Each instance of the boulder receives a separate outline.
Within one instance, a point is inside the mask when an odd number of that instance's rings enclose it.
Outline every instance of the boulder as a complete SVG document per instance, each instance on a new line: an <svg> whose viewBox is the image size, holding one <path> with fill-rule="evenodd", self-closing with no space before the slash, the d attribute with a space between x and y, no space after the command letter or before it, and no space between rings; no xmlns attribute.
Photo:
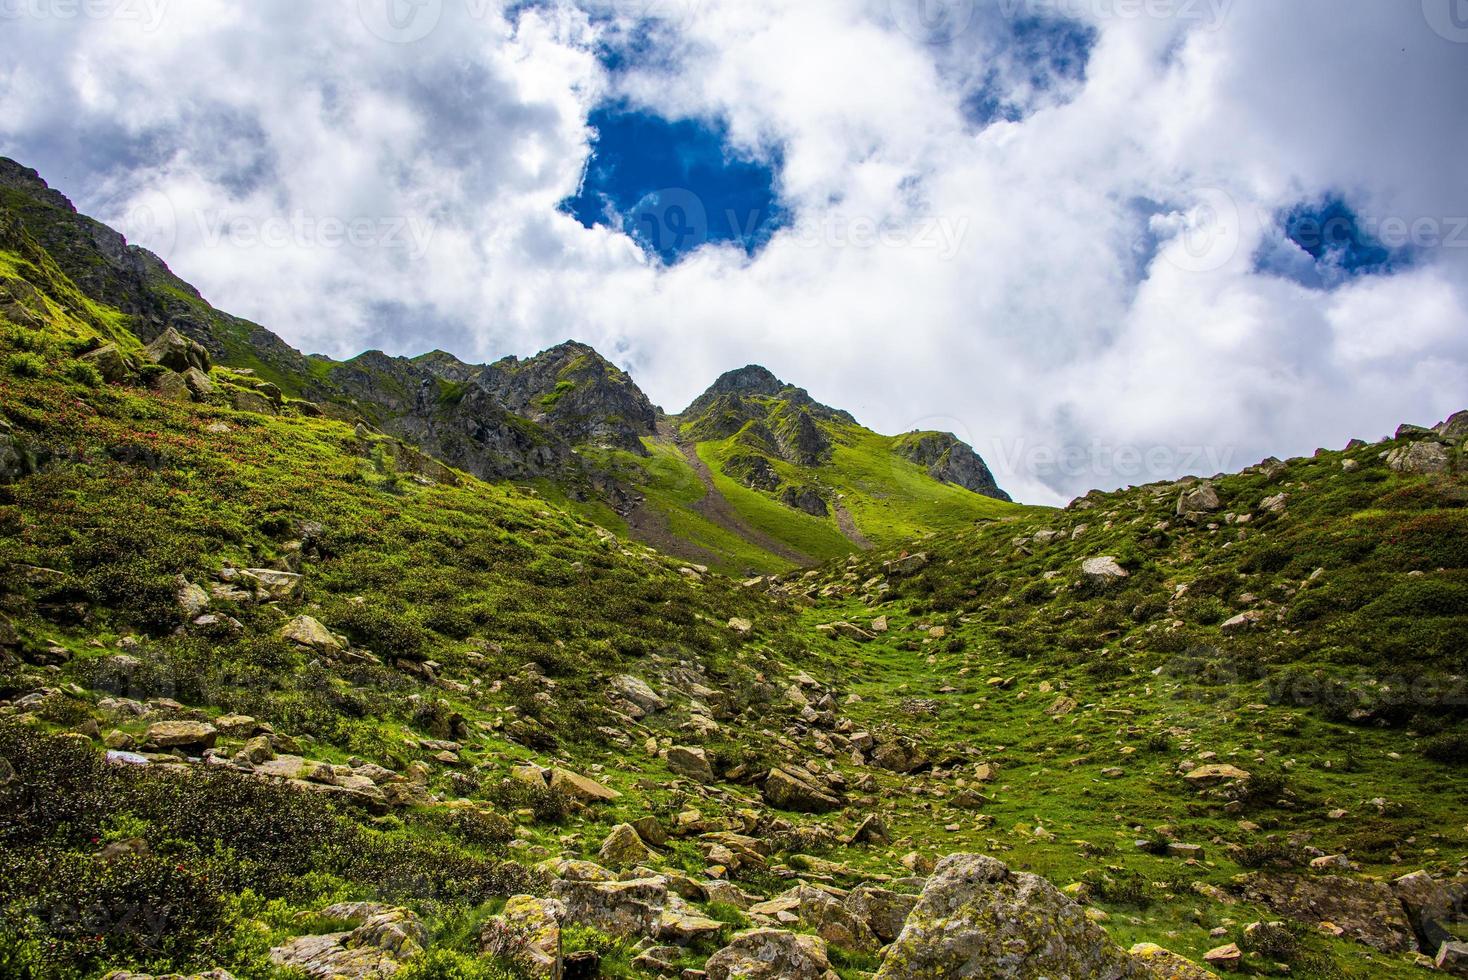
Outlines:
<svg viewBox="0 0 1468 980"><path fill-rule="evenodd" d="M615 937L650 937L656 935L662 911L669 901L668 889L660 879L651 878L623 881L589 881L559 880L551 887L552 896L566 908L565 922L590 927Z"/></svg>
<svg viewBox="0 0 1468 980"><path fill-rule="evenodd" d="M1197 523L1204 521L1208 516L1221 510L1223 506L1220 496L1212 484L1205 482L1182 491L1176 511L1178 517Z"/></svg>
<svg viewBox="0 0 1468 980"><path fill-rule="evenodd" d="M362 922L353 931L315 936L303 936L270 951L270 958L278 967L298 970L317 980L383 980L396 974L405 963L421 953L427 941L427 931L413 912L365 903L335 906L320 913L323 918Z"/></svg>
<svg viewBox="0 0 1468 980"><path fill-rule="evenodd" d="M148 747L162 751L177 749L200 752L213 748L217 740L218 732L212 725L189 721L166 721L153 724L148 728L144 742Z"/></svg>
<svg viewBox="0 0 1468 980"><path fill-rule="evenodd" d="M1425 870L1399 877L1392 884L1392 890L1401 904L1424 952L1431 953L1453 938L1446 927L1452 920L1455 913L1453 897L1445 886L1435 880Z"/></svg>
<svg viewBox="0 0 1468 980"><path fill-rule="evenodd" d="M1085 560L1082 564L1082 572L1085 578L1090 584L1104 588L1115 585L1129 578L1130 574L1118 563L1114 557L1102 556Z"/></svg>
<svg viewBox="0 0 1468 980"><path fill-rule="evenodd" d="M144 348L144 353L148 359L180 374L194 368L207 374L212 365L209 353L202 345L180 333L171 327Z"/></svg>
<svg viewBox="0 0 1468 980"><path fill-rule="evenodd" d="M1197 768L1189 772L1184 778L1190 784L1196 786L1210 786L1231 781L1245 781L1252 778L1250 773L1235 766L1223 764L1212 764Z"/></svg>
<svg viewBox="0 0 1468 980"><path fill-rule="evenodd" d="M918 896L901 894L874 886L864 885L852 891L846 901L847 908L868 926L876 937L884 944L890 944L898 937L906 921L918 902Z"/></svg>
<svg viewBox="0 0 1468 980"><path fill-rule="evenodd" d="M881 769L900 774L910 774L928 765L929 759L920 747L909 739L899 738L881 743L872 754L872 764Z"/></svg>
<svg viewBox="0 0 1468 980"><path fill-rule="evenodd" d="M1460 443L1468 439L1468 411L1463 411L1455 414L1435 429L1439 437L1449 442Z"/></svg>
<svg viewBox="0 0 1468 980"><path fill-rule="evenodd" d="M645 681L630 675L622 675L612 680L612 690L645 714L652 714L665 710L667 706L666 701L655 692Z"/></svg>
<svg viewBox="0 0 1468 980"><path fill-rule="evenodd" d="M706 752L701 748L696 748L676 746L668 750L666 761L670 770L674 773L704 785L713 783L715 777Z"/></svg>
<svg viewBox="0 0 1468 980"><path fill-rule="evenodd" d="M193 396L183 375L172 371L164 371L151 378L150 389L169 401L184 403L193 401Z"/></svg>
<svg viewBox="0 0 1468 980"><path fill-rule="evenodd" d="M633 867L651 862L657 858L634 828L626 823L614 828L605 841L598 854L599 861L607 867L618 868Z"/></svg>
<svg viewBox="0 0 1468 980"><path fill-rule="evenodd" d="M562 792L583 803L596 803L611 802L621 798L622 794L588 778L566 769L558 768L552 771L549 784L552 791Z"/></svg>
<svg viewBox="0 0 1468 980"><path fill-rule="evenodd" d="M281 629L281 638L302 646L325 652L339 652L343 647L324 625L312 617L303 615L294 619Z"/></svg>
<svg viewBox="0 0 1468 980"><path fill-rule="evenodd" d="M210 603L210 596L204 589L180 577L177 584L176 598L178 609L185 619L192 620L201 615L208 607Z"/></svg>
<svg viewBox="0 0 1468 980"><path fill-rule="evenodd" d="M480 934L481 947L486 954L512 962L526 977L559 980L562 968L561 953L561 925L567 913L566 907L560 902L521 895L513 897L507 902L503 912L486 923Z"/></svg>
<svg viewBox="0 0 1468 980"><path fill-rule="evenodd" d="M1385 883L1338 876L1304 876L1281 873L1258 873L1243 879L1238 886L1242 899L1268 907L1277 914L1314 928L1326 920L1339 926L1349 938L1385 953L1409 952L1416 947L1413 931L1392 888Z"/></svg>
<svg viewBox="0 0 1468 980"><path fill-rule="evenodd" d="M939 864L897 940L890 946L876 980L906 980L919 977L980 978L1121 980L1135 975L1133 962L1079 906L1037 875L1012 872L1005 864L983 855L963 854L948 857Z"/></svg>
<svg viewBox="0 0 1468 980"><path fill-rule="evenodd" d="M1204 963L1228 971L1236 970L1243 961L1243 952L1237 944L1230 943L1207 952L1204 956Z"/></svg>
<svg viewBox="0 0 1468 980"><path fill-rule="evenodd" d="M214 969L202 973L192 974L187 976L177 975L171 975L163 977L126 971L114 971L105 975L101 980L236 980L233 975L223 969Z"/></svg>
<svg viewBox="0 0 1468 980"><path fill-rule="evenodd" d="M768 804L778 809L801 813L826 813L840 808L843 804L841 799L818 785L815 777L804 770L794 766L772 769L765 780L763 795Z"/></svg>
<svg viewBox="0 0 1468 980"><path fill-rule="evenodd" d="M809 885L801 884L768 901L754 905L747 911L757 922L764 918L783 923L792 915L806 928L816 933L829 945L856 952L874 953L881 944L867 922L847 908L838 898Z"/></svg>
<svg viewBox="0 0 1468 980"><path fill-rule="evenodd" d="M250 584L267 599L278 601L288 601L298 599L303 591L304 580L302 575L269 569L248 569L241 573Z"/></svg>
<svg viewBox="0 0 1468 980"><path fill-rule="evenodd" d="M1388 453L1386 461L1389 468L1405 475L1420 475L1446 473L1450 467L1450 456L1447 448L1440 443L1431 441L1423 441L1396 448Z"/></svg>
<svg viewBox="0 0 1468 980"><path fill-rule="evenodd" d="M126 381L132 374L131 367L126 357L115 344L107 344L83 355L80 360L93 366L105 382L114 384Z"/></svg>
<svg viewBox="0 0 1468 980"><path fill-rule="evenodd" d="M1468 943L1462 942L1444 942L1440 948L1434 961L1436 969L1445 973L1458 976L1468 976Z"/></svg>
<svg viewBox="0 0 1468 980"><path fill-rule="evenodd" d="M184 380L191 393L198 399L203 399L215 391L215 386L207 373L192 367L183 373Z"/></svg>
<svg viewBox="0 0 1468 980"><path fill-rule="evenodd" d="M712 956L704 968L710 980L840 980L829 964L825 943L816 937L799 935L776 929L757 929L738 934L730 944Z"/></svg>

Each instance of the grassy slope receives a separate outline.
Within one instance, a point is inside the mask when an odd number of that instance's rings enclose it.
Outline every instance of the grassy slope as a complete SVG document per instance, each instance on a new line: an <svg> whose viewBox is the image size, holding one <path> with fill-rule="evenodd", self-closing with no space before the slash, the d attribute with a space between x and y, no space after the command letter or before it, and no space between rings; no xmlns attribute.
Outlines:
<svg viewBox="0 0 1468 980"><path fill-rule="evenodd" d="M1209 930L1268 917L1267 909L1215 905L1192 892L1194 882L1224 887L1296 834L1326 854L1346 853L1365 873L1390 878L1421 866L1450 877L1468 868L1468 796L1461 770L1468 756L1461 677L1468 612L1468 500L1461 477L1402 477L1387 470L1376 446L1294 462L1280 477L1246 473L1219 482L1228 511L1247 513L1278 491L1290 495L1289 511L1242 527L1194 528L1175 519L1176 486L1095 498L1096 506L931 541L933 563L882 599L847 584L879 573L880 555L800 588L814 598L832 588L849 593L806 614L806 629L838 617L861 623L886 614L892 630L868 646L829 638L817 642L825 676L845 676L864 701L850 709L857 721L878 728L897 717L941 751L994 762L1000 778L980 790L992 799L977 817L947 807L898 809L892 824L917 848L939 854L967 848L990 852L1063 883L1090 880L1100 868L1116 883L1093 902L1113 915L1108 928L1122 941L1157 941L1195 958L1222 943ZM1408 961L1307 932L1294 976L1410 977L1417 971ZM1255 774L1271 792L1234 814L1186 785L1180 775L1206 751ZM1080 561L1103 553L1120 557L1133 577L1115 592L1095 592L1080 584ZM1178 841L1206 846L1201 866L1140 852L1134 844L1165 825ZM1241 634L1220 625L1246 608L1267 611L1267 625ZM1050 529L1068 532L1058 543L1017 548L1014 539ZM1047 713L1063 695L1078 702L1075 712L1055 719ZM910 783L883 775L888 793L914 792ZM930 779L922 791L951 795L953 783ZM1184 582L1191 588L1169 607L1167 598ZM1347 456L1362 467L1352 475L1341 470Z"/></svg>

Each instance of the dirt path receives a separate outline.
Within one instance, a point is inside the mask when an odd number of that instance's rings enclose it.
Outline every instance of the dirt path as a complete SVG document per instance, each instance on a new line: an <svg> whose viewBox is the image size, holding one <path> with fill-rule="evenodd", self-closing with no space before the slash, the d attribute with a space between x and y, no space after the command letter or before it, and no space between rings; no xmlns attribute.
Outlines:
<svg viewBox="0 0 1468 980"><path fill-rule="evenodd" d="M660 437L674 443L682 453L706 489L706 496L693 505L693 509L707 520L768 552L802 567L812 566L818 563L809 556L798 551L771 536L751 527L741 519L730 503L717 488L711 470L698 454L696 445L679 439L671 426L660 422L658 432Z"/></svg>
<svg viewBox="0 0 1468 980"><path fill-rule="evenodd" d="M665 515L644 501L635 507L625 518L632 538L661 552L694 564L709 566L721 564L720 556L672 533Z"/></svg>
<svg viewBox="0 0 1468 980"><path fill-rule="evenodd" d="M857 526L853 516L846 507L838 501L833 504L841 532L854 544L863 551L873 550L874 546L872 542L864 536Z"/></svg>

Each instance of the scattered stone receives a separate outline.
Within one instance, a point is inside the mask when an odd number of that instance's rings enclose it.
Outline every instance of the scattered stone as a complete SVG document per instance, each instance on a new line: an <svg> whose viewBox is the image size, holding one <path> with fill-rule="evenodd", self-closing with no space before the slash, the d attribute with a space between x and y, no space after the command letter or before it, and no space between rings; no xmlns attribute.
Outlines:
<svg viewBox="0 0 1468 980"><path fill-rule="evenodd" d="M1212 484L1205 482L1182 492L1177 507L1176 513L1178 517L1197 523L1204 521L1210 515L1223 509L1221 498Z"/></svg>
<svg viewBox="0 0 1468 980"><path fill-rule="evenodd" d="M280 634L282 638L302 646L326 652L339 652L342 648L341 643L318 621L312 617L303 615L296 618L283 627Z"/></svg>
<svg viewBox="0 0 1468 980"><path fill-rule="evenodd" d="M1149 979L1154 977L1158 980L1217 980L1216 975L1177 954L1151 943L1141 943L1131 948L1130 956L1141 968Z"/></svg>
<svg viewBox="0 0 1468 980"><path fill-rule="evenodd" d="M747 619L735 617L730 619L728 624L728 628L736 633L747 634L753 630L753 623Z"/></svg>
<svg viewBox="0 0 1468 980"><path fill-rule="evenodd" d="M558 768L552 771L549 783L551 790L565 793L573 798L585 803L598 803L611 802L621 798L622 794L588 778L566 769Z"/></svg>
<svg viewBox="0 0 1468 980"><path fill-rule="evenodd" d="M1082 571L1087 581L1093 585L1105 588L1119 583L1130 577L1130 573L1120 566L1114 557L1103 556L1085 560L1082 564Z"/></svg>
<svg viewBox="0 0 1468 980"><path fill-rule="evenodd" d="M360 905L335 906L320 913L323 918L351 921L360 918L360 923L354 931L316 936L303 936L270 951L271 961L280 967L298 969L316 980L383 980L394 975L408 961L421 953L427 941L427 931L412 911L364 903Z"/></svg>
<svg viewBox="0 0 1468 980"><path fill-rule="evenodd" d="M701 748L675 746L667 751L666 762L670 770L676 774L704 785L713 784L715 777L706 752Z"/></svg>
<svg viewBox="0 0 1468 980"><path fill-rule="evenodd" d="M772 768L765 781L762 794L767 803L775 808L800 813L824 813L839 809L842 805L841 799L817 785L816 777L798 767Z"/></svg>
<svg viewBox="0 0 1468 980"><path fill-rule="evenodd" d="M622 675L613 679L612 686L614 691L644 714L654 714L667 709L667 703L644 681L630 675Z"/></svg>
<svg viewBox="0 0 1468 980"><path fill-rule="evenodd" d="M1237 970L1243 959L1242 950L1235 944L1231 943L1211 950L1204 955L1204 963L1210 966L1229 971Z"/></svg>
<svg viewBox="0 0 1468 980"><path fill-rule="evenodd" d="M1245 781L1252 778L1250 773L1231 765L1221 764L1214 764L1200 767L1191 771L1184 777L1187 782L1195 786L1210 786L1232 781Z"/></svg>

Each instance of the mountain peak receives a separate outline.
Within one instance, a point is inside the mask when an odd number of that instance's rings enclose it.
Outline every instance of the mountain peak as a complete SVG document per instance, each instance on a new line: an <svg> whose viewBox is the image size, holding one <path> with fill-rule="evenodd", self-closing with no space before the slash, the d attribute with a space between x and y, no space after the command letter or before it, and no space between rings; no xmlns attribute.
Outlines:
<svg viewBox="0 0 1468 980"><path fill-rule="evenodd" d="M744 396L777 396L789 386L764 367L752 364L745 367L727 372L714 382L705 395L734 394Z"/></svg>

